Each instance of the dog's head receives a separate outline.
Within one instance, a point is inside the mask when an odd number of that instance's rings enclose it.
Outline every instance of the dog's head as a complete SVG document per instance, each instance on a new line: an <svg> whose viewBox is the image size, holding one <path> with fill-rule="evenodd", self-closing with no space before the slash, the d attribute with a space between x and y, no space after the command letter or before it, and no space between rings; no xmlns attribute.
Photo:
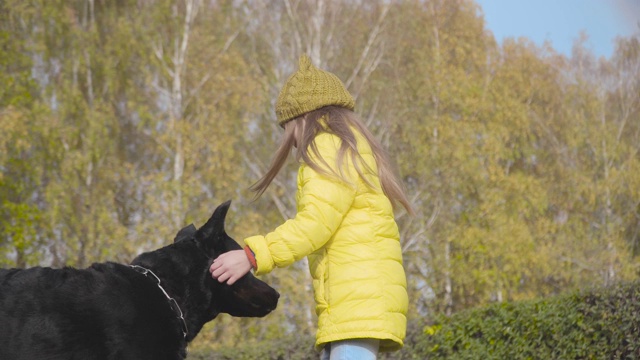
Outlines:
<svg viewBox="0 0 640 360"><path fill-rule="evenodd" d="M180 305L188 322L197 324L198 330L205 323L213 319L220 313L225 313L239 317L263 317L276 308L279 296L278 292L267 284L248 273L232 285L221 283L211 277L209 267L214 259L223 253L233 250L242 250L241 246L226 233L224 227L225 218L230 205L229 201L220 205L206 223L197 230L193 224L180 230L174 239L174 243L161 249L140 255L131 263L148 268L158 275L167 289Z"/></svg>
<svg viewBox="0 0 640 360"><path fill-rule="evenodd" d="M274 289L262 281L254 277L251 273L248 273L231 286L213 279L213 286L221 295L220 311L237 317L262 317L269 313L276 308L279 295ZM208 268L212 261L223 253L233 250L242 250L241 246L233 239L226 234L224 227L225 218L231 201L227 201L219 206L205 225L196 231L194 236L196 241L211 260L207 265L205 276L211 278ZM182 241L178 235L174 241L178 242Z"/></svg>

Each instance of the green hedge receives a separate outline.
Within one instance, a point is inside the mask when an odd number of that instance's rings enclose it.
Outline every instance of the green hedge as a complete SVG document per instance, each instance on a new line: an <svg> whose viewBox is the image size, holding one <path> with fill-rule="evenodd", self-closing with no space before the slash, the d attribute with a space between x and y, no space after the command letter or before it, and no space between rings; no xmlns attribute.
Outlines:
<svg viewBox="0 0 640 360"><path fill-rule="evenodd" d="M424 335L416 344L416 350L427 359L514 359L640 359L640 283L630 283L613 287L579 292L547 299L514 303L505 303L459 313L449 318L441 316L425 328Z"/></svg>
<svg viewBox="0 0 640 360"><path fill-rule="evenodd" d="M383 355L379 358L389 360L420 359L434 360L439 359L459 360L492 359L524 360L529 359L640 359L640 281L611 287L573 293L541 300L497 304L461 312L449 317L440 314L425 324L409 323L406 345L401 351ZM219 349L214 352L189 354L189 360L205 359L244 360L262 359L267 360L316 360L320 357L313 349L313 339L291 337L276 342L254 343L241 348Z"/></svg>

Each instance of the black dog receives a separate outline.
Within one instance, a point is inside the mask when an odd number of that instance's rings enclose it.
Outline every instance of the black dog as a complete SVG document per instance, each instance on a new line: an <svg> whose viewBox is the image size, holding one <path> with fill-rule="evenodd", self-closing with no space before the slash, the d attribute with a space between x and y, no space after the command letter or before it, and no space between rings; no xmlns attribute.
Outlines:
<svg viewBox="0 0 640 360"><path fill-rule="evenodd" d="M186 345L194 338L206 322L213 320L220 312L242 317L262 317L276 308L279 295L274 289L256 278L250 273L230 286L213 279L208 270L212 260L223 252L242 248L224 232L224 221L230 202L226 202L218 207L206 224L197 230L191 225L181 230L172 244L158 250L141 254L129 266L110 262L97 264L85 269L65 268L61 269L41 268L0 270L0 359L5 360L99 360L113 359L124 360L173 360L186 358Z"/></svg>

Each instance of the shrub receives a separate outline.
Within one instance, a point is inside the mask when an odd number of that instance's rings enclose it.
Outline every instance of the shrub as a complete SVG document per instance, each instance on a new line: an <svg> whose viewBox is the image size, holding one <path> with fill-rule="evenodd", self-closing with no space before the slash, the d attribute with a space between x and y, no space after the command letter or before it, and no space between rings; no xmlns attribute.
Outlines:
<svg viewBox="0 0 640 360"><path fill-rule="evenodd" d="M418 353L423 354L425 359L523 359L640 359L640 282L588 291L584 291L542 300L496 304L488 307L461 312L449 318L440 316L424 328L424 335L416 346Z"/></svg>

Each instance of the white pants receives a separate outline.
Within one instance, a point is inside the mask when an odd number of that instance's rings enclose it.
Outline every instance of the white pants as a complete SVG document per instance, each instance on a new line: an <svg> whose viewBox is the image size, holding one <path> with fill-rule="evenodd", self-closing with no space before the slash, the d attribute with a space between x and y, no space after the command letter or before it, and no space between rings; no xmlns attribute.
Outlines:
<svg viewBox="0 0 640 360"><path fill-rule="evenodd" d="M334 341L336 342L327 343L321 353L321 360L376 360L379 348L379 339L348 339L350 340Z"/></svg>

